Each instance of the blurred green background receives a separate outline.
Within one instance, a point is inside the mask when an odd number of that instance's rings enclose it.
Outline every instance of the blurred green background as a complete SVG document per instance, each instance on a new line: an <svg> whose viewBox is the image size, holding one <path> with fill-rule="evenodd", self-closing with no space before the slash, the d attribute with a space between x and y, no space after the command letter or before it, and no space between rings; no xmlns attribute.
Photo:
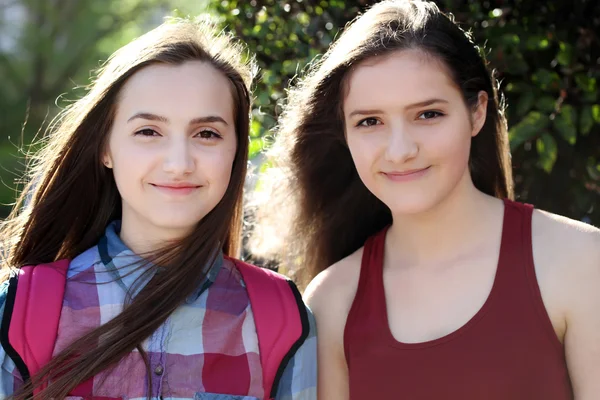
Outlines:
<svg viewBox="0 0 600 400"><path fill-rule="evenodd" d="M165 16L195 15L202 12L210 13L247 43L256 56L262 71L255 86L255 109L251 132L250 155L255 165L260 166L264 147L269 143L269 132L281 110L289 80L299 74L310 60L323 53L340 29L372 1L247 0L243 1L178 0L0 0L0 218L7 215L19 186L25 160L23 155L35 137L41 138L48 123L60 108L81 96L92 71L117 48L161 23ZM600 226L600 98L598 84L600 77L600 2L593 0L561 0L541 2L526 0L467 1L441 0L436 2L443 10L452 12L465 30L471 30L477 43L484 47L491 67L495 69L506 99L517 196L520 201L531 202L544 209Z"/></svg>

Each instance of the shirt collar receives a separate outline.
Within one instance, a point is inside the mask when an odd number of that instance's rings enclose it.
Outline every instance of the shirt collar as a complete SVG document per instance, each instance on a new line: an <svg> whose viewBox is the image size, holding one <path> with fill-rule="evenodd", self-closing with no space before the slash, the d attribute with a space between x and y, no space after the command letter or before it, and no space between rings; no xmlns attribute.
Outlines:
<svg viewBox="0 0 600 400"><path fill-rule="evenodd" d="M98 250L102 264L105 270L109 275L107 281L114 281L127 293L137 280L141 279L134 295L138 293L157 272L164 271L162 268L152 269L152 272L148 272L151 268L151 264L145 262L140 256L136 254L120 239L119 235L121 228L121 221L117 220L110 223L107 227L104 235L100 240L98 244ZM212 264L207 268L205 265L206 278L197 290L188 297L187 302L194 302L215 280L224 262L223 251L219 248Z"/></svg>

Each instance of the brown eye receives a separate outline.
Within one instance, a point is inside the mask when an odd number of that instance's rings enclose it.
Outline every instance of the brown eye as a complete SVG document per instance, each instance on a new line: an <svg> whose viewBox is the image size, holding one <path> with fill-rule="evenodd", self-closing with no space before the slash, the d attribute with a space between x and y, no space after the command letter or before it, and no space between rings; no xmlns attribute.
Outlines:
<svg viewBox="0 0 600 400"><path fill-rule="evenodd" d="M205 129L201 131L195 136L202 138L203 139L215 139L223 137L216 132L208 129Z"/></svg>
<svg viewBox="0 0 600 400"><path fill-rule="evenodd" d="M135 132L135 135L143 136L146 137L159 136L159 135L155 130L148 128L146 128Z"/></svg>
<svg viewBox="0 0 600 400"><path fill-rule="evenodd" d="M437 111L425 111L419 115L418 119L425 119L423 120L433 119L444 115L444 114Z"/></svg>
<svg viewBox="0 0 600 400"><path fill-rule="evenodd" d="M370 118L366 118L358 122L357 126L368 127L374 126L380 124L380 121L375 118L371 117Z"/></svg>

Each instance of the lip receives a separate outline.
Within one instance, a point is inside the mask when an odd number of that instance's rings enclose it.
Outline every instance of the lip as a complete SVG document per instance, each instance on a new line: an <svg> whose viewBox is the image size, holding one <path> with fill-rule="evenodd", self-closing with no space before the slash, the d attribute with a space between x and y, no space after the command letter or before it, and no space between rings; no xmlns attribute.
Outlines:
<svg viewBox="0 0 600 400"><path fill-rule="evenodd" d="M173 182L171 183L151 183L150 185L162 192L167 194L176 195L187 195L202 187L203 186L187 182Z"/></svg>
<svg viewBox="0 0 600 400"><path fill-rule="evenodd" d="M408 170L404 171L398 171L382 172L382 174L392 181L399 182L403 182L415 180L420 178L426 174L430 168L430 166L425 168Z"/></svg>

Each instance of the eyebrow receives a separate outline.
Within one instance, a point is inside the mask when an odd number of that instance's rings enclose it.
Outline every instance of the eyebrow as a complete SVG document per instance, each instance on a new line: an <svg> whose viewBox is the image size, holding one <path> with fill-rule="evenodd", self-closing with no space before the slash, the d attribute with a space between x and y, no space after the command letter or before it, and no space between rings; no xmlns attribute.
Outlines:
<svg viewBox="0 0 600 400"><path fill-rule="evenodd" d="M405 109L409 109L423 107L438 103L444 103L448 104L449 102L448 101L443 99L442 99L435 98L431 99L416 103L414 103L405 107Z"/></svg>
<svg viewBox="0 0 600 400"><path fill-rule="evenodd" d="M348 118L352 117L356 115L366 115L381 114L384 112L380 110L355 110L349 114Z"/></svg>
<svg viewBox="0 0 600 400"><path fill-rule="evenodd" d="M434 104L440 103L444 103L448 104L449 102L443 99L433 98L435 99L430 99L420 102L411 104L405 107L405 109L410 109L424 107ZM373 109L369 110L356 110L351 112L348 116L348 119L356 115L364 115L383 114L383 111L378 109Z"/></svg>
<svg viewBox="0 0 600 400"><path fill-rule="evenodd" d="M154 114L146 112L139 112L131 116L127 121L128 123L135 119L142 119L154 121L159 121L165 123L169 123L168 118ZM217 122L228 126L228 124L222 117L215 115L210 115L212 116L199 117L192 119L189 123L190 125L202 123L212 123Z"/></svg>

